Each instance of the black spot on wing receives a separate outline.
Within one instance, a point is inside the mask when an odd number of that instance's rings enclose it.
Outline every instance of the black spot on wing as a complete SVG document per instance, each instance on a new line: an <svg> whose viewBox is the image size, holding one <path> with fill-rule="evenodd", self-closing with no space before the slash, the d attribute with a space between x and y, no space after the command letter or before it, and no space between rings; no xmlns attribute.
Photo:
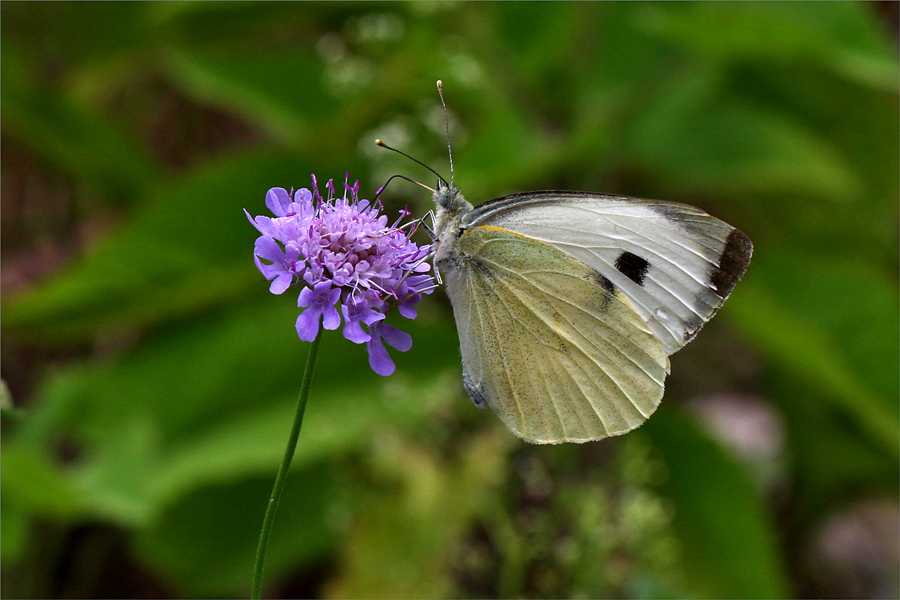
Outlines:
<svg viewBox="0 0 900 600"><path fill-rule="evenodd" d="M616 294L616 287L610 280L598 272L591 270L589 276L589 280L604 289L608 293L612 295Z"/></svg>
<svg viewBox="0 0 900 600"><path fill-rule="evenodd" d="M605 310L609 305L617 290L615 284L603 275L595 271L591 270L588 279L593 283L597 285L604 290L605 293L603 294L601 308Z"/></svg>
<svg viewBox="0 0 900 600"><path fill-rule="evenodd" d="M734 229L729 235L717 266L713 270L710 277L710 284L718 296L724 299L727 298L737 282L744 273L749 264L752 253L752 244L748 237L738 229Z"/></svg>
<svg viewBox="0 0 900 600"><path fill-rule="evenodd" d="M635 283L642 286L650 265L647 260L632 253L624 250L617 258L615 264L615 268Z"/></svg>

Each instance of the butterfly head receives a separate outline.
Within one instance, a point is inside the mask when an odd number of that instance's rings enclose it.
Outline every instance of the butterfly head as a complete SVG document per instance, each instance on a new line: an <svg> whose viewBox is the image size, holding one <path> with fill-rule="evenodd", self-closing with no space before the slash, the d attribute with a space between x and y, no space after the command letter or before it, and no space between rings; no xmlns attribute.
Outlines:
<svg viewBox="0 0 900 600"><path fill-rule="evenodd" d="M434 201L438 208L439 212L445 212L451 214L455 214L464 213L472 210L472 205L465 200L459 189L455 187L443 180L440 180L434 192L433 197Z"/></svg>

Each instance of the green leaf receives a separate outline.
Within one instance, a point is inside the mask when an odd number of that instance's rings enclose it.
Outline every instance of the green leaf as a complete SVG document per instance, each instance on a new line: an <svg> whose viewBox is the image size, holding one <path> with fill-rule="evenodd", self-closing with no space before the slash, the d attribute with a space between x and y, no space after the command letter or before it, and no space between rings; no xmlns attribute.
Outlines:
<svg viewBox="0 0 900 600"><path fill-rule="evenodd" d="M500 427L481 435L469 437L453 450L459 454L453 462L442 461L432 448L413 443L391 433L381 437L371 459L377 472L393 485L393 490L364 505L350 531L338 575L325 586L326 595L334 597L368 597L379 598L452 596L454 588L448 564L448 552L463 535L475 516L484 513L487 505L495 506L507 465L506 452L519 443Z"/></svg>
<svg viewBox="0 0 900 600"><path fill-rule="evenodd" d="M190 96L205 104L227 109L259 127L274 140L295 145L309 138L310 128L307 115L322 115L329 109L321 89L317 89L316 82L321 80L320 68L314 56L295 48L280 55L267 54L265 60L258 56L248 56L215 61L194 56L183 50L172 47L166 49L166 59L163 64L169 77ZM296 73L292 81L283 81L285 73Z"/></svg>
<svg viewBox="0 0 900 600"><path fill-rule="evenodd" d="M864 188L854 172L834 145L792 118L729 96L721 91L723 73L715 69L702 73L687 71L681 74L679 82L669 88L636 124L633 141L637 156L649 171L688 191L741 196L809 194L839 202L858 196Z"/></svg>
<svg viewBox="0 0 900 600"><path fill-rule="evenodd" d="M666 6L653 4L645 8L637 21L639 26L668 40L678 46L692 50L706 57L719 61L745 61L773 63L821 64L860 83L896 92L898 88L896 73L896 59L891 57L883 37L878 35L869 6L860 3L836 2L821 6L795 2L754 5L743 4L705 3Z"/></svg>
<svg viewBox="0 0 900 600"><path fill-rule="evenodd" d="M830 402L833 407L849 415L886 454L896 460L900 443L896 385L898 360L895 334L899 331L896 287L875 271L850 260L832 257L825 262L801 255L780 255L773 248L770 254L758 254L754 268L739 288L740 296L729 304L728 310L736 319L746 337L754 342L783 369L789 372ZM794 285L798 272L809 285Z"/></svg>
<svg viewBox="0 0 900 600"><path fill-rule="evenodd" d="M29 515L40 514L63 520L85 511L86 504L62 468L41 451L27 445L7 442L3 446L3 450L0 454L3 494L4 502L9 501L19 507L20 514Z"/></svg>
<svg viewBox="0 0 900 600"><path fill-rule="evenodd" d="M244 478L199 487L166 508L154 525L141 531L135 539L135 550L146 563L162 574L188 597L223 597L249 594L253 563L260 528L274 477L274 470L269 477ZM337 540L339 515L348 512L347 497L337 489L333 468L324 463L293 470L288 479L276 519L267 556L266 581L275 583L299 565L307 566L321 560Z"/></svg>
<svg viewBox="0 0 900 600"><path fill-rule="evenodd" d="M662 408L641 429L649 433L658 458L666 464L668 475L660 490L671 500L674 508L673 526L683 547L682 554L688 587L704 597L715 598L783 598L789 594L786 576L772 525L755 488L745 469L729 456L694 423L671 408Z"/></svg>
<svg viewBox="0 0 900 600"><path fill-rule="evenodd" d="M122 128L98 112L96 107L56 93L37 81L36 66L28 63L20 50L4 43L2 52L3 118L3 133L29 148L37 155L80 183L96 190L108 189L121 196L126 196L134 189L143 187L156 176L156 166L144 150L130 141Z"/></svg>

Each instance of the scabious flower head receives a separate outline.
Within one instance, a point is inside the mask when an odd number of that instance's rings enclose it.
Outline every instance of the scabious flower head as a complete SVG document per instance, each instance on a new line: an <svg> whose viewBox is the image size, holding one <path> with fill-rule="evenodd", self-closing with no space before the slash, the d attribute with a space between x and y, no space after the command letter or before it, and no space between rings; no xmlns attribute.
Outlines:
<svg viewBox="0 0 900 600"><path fill-rule="evenodd" d="M301 340L313 341L321 328L336 330L344 321L343 336L356 344L366 343L371 367L376 372L384 376L393 374L395 367L384 346L384 341L399 351L407 351L412 345L411 336L383 321L395 306L401 316L411 319L416 317L415 305L425 293L432 293L434 283L427 260L433 250L431 245L419 246L409 238L409 229L401 223L410 213L404 209L395 223L389 225L387 216L380 214L381 206L359 198L359 181L351 187L345 178L343 197L335 197L333 179L326 184L328 198L322 199L314 175L311 190L305 188L290 193L282 188L272 188L266 195L266 205L275 217L246 215L261 235L256 241L254 249L255 265L270 283L269 291L280 295L296 284L301 286L297 305L304 309L298 317L295 328Z"/></svg>

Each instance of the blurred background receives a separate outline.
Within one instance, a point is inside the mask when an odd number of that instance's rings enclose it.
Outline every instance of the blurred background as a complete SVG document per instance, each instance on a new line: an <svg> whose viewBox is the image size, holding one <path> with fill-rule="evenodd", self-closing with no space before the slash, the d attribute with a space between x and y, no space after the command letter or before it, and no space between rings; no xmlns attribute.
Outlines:
<svg viewBox="0 0 900 600"><path fill-rule="evenodd" d="M457 183L473 204L508 193L540 189L590 190L692 203L744 230L756 244L752 265L717 318L673 360L665 400L645 426L623 437L583 445L531 446L512 436L490 411L478 411L462 391L456 332L443 292L424 299L418 320L395 323L414 335L412 351L393 354L399 371L388 379L372 373L364 350L332 332L325 336L302 435L272 537L263 593L275 597L898 597L898 419L898 3L2 3L2 596L6 597L239 597L248 595L258 531L289 430L307 348L295 333L296 296L273 296L251 260L256 233L241 211L262 214L268 188L309 186L310 176L360 179L365 198L397 172L433 185L424 168L372 144L377 136L448 175L444 120L434 82L442 78L449 110ZM419 216L431 208L430 194L401 180L382 196L390 215L407 205Z"/></svg>

